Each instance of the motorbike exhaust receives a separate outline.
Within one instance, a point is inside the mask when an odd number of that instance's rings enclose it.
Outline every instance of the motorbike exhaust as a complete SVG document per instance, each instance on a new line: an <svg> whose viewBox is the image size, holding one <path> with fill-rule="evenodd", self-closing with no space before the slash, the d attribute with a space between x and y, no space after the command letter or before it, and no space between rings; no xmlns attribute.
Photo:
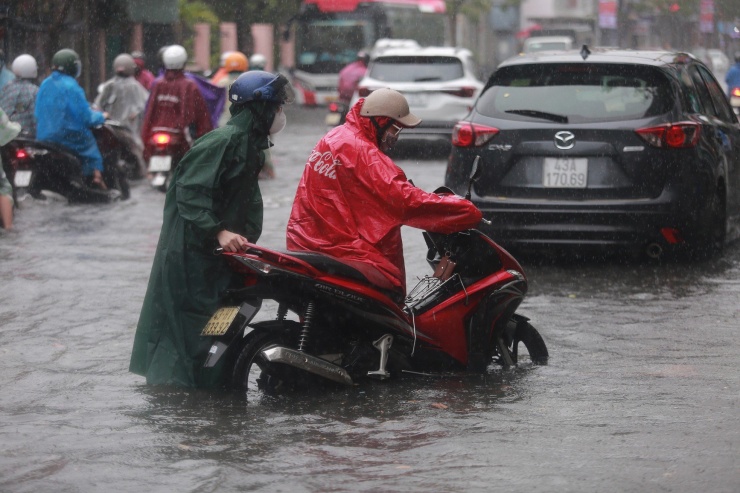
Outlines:
<svg viewBox="0 0 740 493"><path fill-rule="evenodd" d="M660 244L656 243L649 243L646 248L646 253L650 258L655 259L660 259L663 253L663 248Z"/></svg>
<svg viewBox="0 0 740 493"><path fill-rule="evenodd" d="M275 346L265 349L261 353L267 361L277 363L285 364L309 372L336 382L352 386L353 382L347 371L340 367L322 359L303 352L279 346Z"/></svg>

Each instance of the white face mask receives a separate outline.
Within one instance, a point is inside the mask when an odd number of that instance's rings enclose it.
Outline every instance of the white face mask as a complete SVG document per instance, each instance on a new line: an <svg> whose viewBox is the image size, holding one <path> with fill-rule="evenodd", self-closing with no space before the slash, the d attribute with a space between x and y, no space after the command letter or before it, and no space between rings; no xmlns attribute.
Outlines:
<svg viewBox="0 0 740 493"><path fill-rule="evenodd" d="M277 113L273 121L269 131L269 135L274 135L282 131L285 127L287 123L287 117L281 107Z"/></svg>

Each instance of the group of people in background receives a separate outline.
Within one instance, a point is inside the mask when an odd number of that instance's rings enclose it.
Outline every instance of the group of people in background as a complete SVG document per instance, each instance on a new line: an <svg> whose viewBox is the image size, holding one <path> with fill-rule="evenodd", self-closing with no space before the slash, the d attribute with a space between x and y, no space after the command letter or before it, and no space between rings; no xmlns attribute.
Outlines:
<svg viewBox="0 0 740 493"><path fill-rule="evenodd" d="M160 126L179 129L184 135L183 156L193 141L216 127L225 125L229 118L229 103L226 97L228 88L240 74L252 69L263 70L267 61L263 55L255 54L249 59L241 52L227 52L222 55L219 69L210 80L185 71L188 54L183 46L171 45L159 50L159 72L156 76L147 69L144 54L139 51L117 55L113 63L113 76L100 85L92 107L88 102L83 90L77 81L82 69L82 63L77 53L70 49L59 50L52 59L52 73L38 86L38 65L33 56L25 53L15 58L9 70L5 65L4 55L0 49L0 145L4 145L18 135L65 146L81 159L84 178L95 187L104 188L102 159L91 129L110 117L130 129L135 147L133 154L139 156L141 170L145 171L147 159L146 141L153 128ZM13 207L12 186L0 165L0 223L5 230L12 229ZM268 153L268 165L262 177L273 177L274 173Z"/></svg>

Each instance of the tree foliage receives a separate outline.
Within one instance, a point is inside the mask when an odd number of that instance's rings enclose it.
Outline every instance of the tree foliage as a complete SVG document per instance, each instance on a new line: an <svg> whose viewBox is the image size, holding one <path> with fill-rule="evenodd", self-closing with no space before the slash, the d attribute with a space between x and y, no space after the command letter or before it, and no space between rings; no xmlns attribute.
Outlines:
<svg viewBox="0 0 740 493"><path fill-rule="evenodd" d="M218 66L218 61L220 49L219 30L220 19L208 4L200 0L180 0L179 6L180 20L183 36L183 44L190 54L193 52L193 44L195 29L195 25L199 23L205 23L210 25L211 32L210 49L211 54L210 67Z"/></svg>

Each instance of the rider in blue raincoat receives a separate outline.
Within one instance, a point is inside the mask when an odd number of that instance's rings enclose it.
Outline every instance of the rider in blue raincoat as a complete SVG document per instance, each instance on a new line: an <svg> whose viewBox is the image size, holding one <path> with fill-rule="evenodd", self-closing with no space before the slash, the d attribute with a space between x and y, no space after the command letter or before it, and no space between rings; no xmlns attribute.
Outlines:
<svg viewBox="0 0 740 493"><path fill-rule="evenodd" d="M62 49L55 54L52 60L52 74L42 82L37 95L35 110L35 115L37 122L37 140L59 144L69 149L82 160L82 172L86 179L101 188L105 188L102 175L103 161L91 128L103 124L106 117L104 113L92 110L81 87L76 80L81 71L81 63L78 54L70 49Z"/></svg>

